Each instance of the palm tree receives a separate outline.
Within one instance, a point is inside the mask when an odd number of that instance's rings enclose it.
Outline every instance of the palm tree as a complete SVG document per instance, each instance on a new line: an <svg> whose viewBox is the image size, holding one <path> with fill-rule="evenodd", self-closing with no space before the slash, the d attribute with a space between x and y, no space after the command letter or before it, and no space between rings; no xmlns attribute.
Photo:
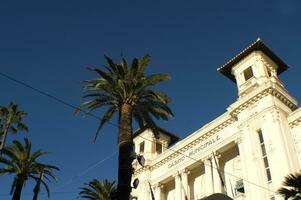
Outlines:
<svg viewBox="0 0 301 200"><path fill-rule="evenodd" d="M172 111L168 108L169 99L167 95L160 91L153 88L156 84L171 78L166 74L159 74L145 75L145 70L149 63L150 59L150 55L146 55L141 59L134 58L130 64L122 56L120 64L115 64L111 58L105 56L107 63L106 70L102 70L97 68L88 68L100 75L94 79L86 81L84 89L85 95L82 97L89 100L79 106L77 112L81 111L82 109L86 108L88 113L104 106L108 108L101 119L95 135L94 143L102 126L110 120L115 113L118 113L118 118L119 132L118 136L119 152L119 160L117 195L119 200L123 199L128 200L130 195L131 189L130 183L131 183L132 168L131 164L133 160L131 153L133 149L132 134L132 123L133 119L137 121L140 127L147 125L156 130L156 126L153 118L166 120L173 115Z"/></svg>
<svg viewBox="0 0 301 200"><path fill-rule="evenodd" d="M4 163L5 167L0 168L0 175L5 174L16 174L11 188L11 194L13 194L12 200L20 200L23 187L25 183L28 179L32 179L36 181L38 185L42 184L46 189L49 197L49 189L46 182L42 179L44 177L48 180L52 179L57 180L53 173L54 170L60 170L54 166L41 163L38 160L40 157L46 154L43 150L38 150L32 153L32 144L26 137L24 146L18 140L14 140L12 145L4 148L3 151L3 157L0 157L0 163ZM38 192L40 186L36 186L38 189L34 189Z"/></svg>
<svg viewBox="0 0 301 200"><path fill-rule="evenodd" d="M298 173L294 174L289 174L289 175L285 177L285 179L283 183L283 187L281 187L278 191L279 194L285 198L285 200L291 199L294 200L301 200L301 173Z"/></svg>
<svg viewBox="0 0 301 200"><path fill-rule="evenodd" d="M12 102L7 106L0 106L0 155L2 151L2 150L5 146L6 140L8 133L17 133L18 131L22 131L22 130L27 132L28 130L27 126L22 122L23 117L27 115L25 112L18 110L18 105Z"/></svg>
<svg viewBox="0 0 301 200"><path fill-rule="evenodd" d="M112 200L114 195L116 195L116 191L115 182L111 182L106 179L105 178L102 182L98 181L100 180L94 179L88 183L85 183L86 187L82 187L80 192L79 195L82 198L93 200Z"/></svg>

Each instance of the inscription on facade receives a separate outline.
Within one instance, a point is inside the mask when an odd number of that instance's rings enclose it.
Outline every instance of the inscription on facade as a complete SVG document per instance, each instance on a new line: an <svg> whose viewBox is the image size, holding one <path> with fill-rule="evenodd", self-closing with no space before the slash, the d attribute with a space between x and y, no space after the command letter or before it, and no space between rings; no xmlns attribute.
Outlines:
<svg viewBox="0 0 301 200"><path fill-rule="evenodd" d="M189 153L184 155L180 157L168 164L168 168L171 168L175 166L184 161L187 157L185 155L189 156L190 157L191 157L205 149L209 147L215 143L219 140L220 140L220 139L219 135L216 135L216 136L209 139L202 143L198 146L193 149L194 150L189 151Z"/></svg>

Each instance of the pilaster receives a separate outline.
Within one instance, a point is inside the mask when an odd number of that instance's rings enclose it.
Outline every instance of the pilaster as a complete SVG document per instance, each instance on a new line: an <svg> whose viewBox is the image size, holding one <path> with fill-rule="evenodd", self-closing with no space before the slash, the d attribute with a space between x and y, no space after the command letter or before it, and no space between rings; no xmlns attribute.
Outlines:
<svg viewBox="0 0 301 200"><path fill-rule="evenodd" d="M180 175L178 172L172 176L175 178L175 200L181 200L182 194L181 180Z"/></svg>
<svg viewBox="0 0 301 200"><path fill-rule="evenodd" d="M205 170L205 179L206 195L208 196L212 194L213 192L213 181L212 166L212 162L211 157L207 156L209 157L207 157L203 159Z"/></svg>
<svg viewBox="0 0 301 200"><path fill-rule="evenodd" d="M242 154L241 159L242 157L242 165L246 166L244 171L244 183L246 187L245 193L246 197L247 200L262 199L266 199L266 197L264 193L266 190L259 186L263 186L264 181L263 183L264 178L261 172L265 170L263 168L260 163L262 162L258 159L259 153L259 149L258 138L256 134L256 130L250 129L252 128L248 125L241 125L240 124L239 129L241 133L241 143L239 149Z"/></svg>
<svg viewBox="0 0 301 200"><path fill-rule="evenodd" d="M182 183L182 199L185 199L185 195L187 195L188 199L190 195L189 194L188 176L188 174L191 172L187 169L184 169L184 170L180 172L180 174L182 182L181 185Z"/></svg>
<svg viewBox="0 0 301 200"><path fill-rule="evenodd" d="M161 200L162 198L162 190L164 186L160 183L159 183L155 185L155 189L154 194L155 192L154 196L155 194L155 199L157 200Z"/></svg>
<svg viewBox="0 0 301 200"><path fill-rule="evenodd" d="M214 193L223 193L223 191L221 179L219 172L221 173L219 164L220 153L216 152L215 151L213 156L212 154L212 160L213 176L213 182L214 188L213 186ZM221 175L222 177L222 174Z"/></svg>
<svg viewBox="0 0 301 200"><path fill-rule="evenodd" d="M244 139L242 135L241 137L241 133L240 131L240 135L235 141L236 145L238 146L240 162L242 171L242 175L241 179L243 180L244 188L244 192L245 194L250 191L249 187L250 187L248 182L244 181L247 180L248 180L248 166L246 162L247 155L246 157L245 151L243 145L243 141ZM238 182L238 179L237 180Z"/></svg>

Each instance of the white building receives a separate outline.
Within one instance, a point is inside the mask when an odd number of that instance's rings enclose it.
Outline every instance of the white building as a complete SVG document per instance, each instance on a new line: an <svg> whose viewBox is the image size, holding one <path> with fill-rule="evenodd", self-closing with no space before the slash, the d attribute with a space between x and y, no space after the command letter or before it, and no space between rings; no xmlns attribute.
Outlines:
<svg viewBox="0 0 301 200"><path fill-rule="evenodd" d="M150 184L156 200L184 200L186 194L189 200L201 199L214 193L223 193L234 199L257 200L284 199L275 193L282 184L284 177L290 173L300 171L301 159L301 111L296 100L292 97L284 87L278 76L287 69L287 65L264 44L261 40L257 39L254 43L241 52L217 70L237 84L238 92L238 99L227 108L226 112L185 138L181 139L165 130L161 129L159 136L155 137L152 131L147 128L137 131L134 138L135 150L137 154L142 154L146 161L144 167L140 166L135 159L133 163L134 171L133 179L138 178L140 182L137 188L132 190L132 196L140 200L151 200Z"/></svg>

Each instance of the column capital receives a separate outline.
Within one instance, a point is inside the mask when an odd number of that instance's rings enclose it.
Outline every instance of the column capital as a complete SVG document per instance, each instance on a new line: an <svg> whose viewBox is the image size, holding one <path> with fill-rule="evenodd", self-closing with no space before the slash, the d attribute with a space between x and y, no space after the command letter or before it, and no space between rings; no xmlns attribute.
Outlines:
<svg viewBox="0 0 301 200"><path fill-rule="evenodd" d="M242 143L243 139L243 138L244 137L240 136L236 138L234 142L238 145Z"/></svg>
<svg viewBox="0 0 301 200"><path fill-rule="evenodd" d="M216 159L219 159L221 157L221 153L218 151L214 151L213 153Z"/></svg>
<svg viewBox="0 0 301 200"><path fill-rule="evenodd" d="M205 157L201 159L203 163L207 163L207 162L211 161L212 157L211 155L209 155L205 156Z"/></svg>
<svg viewBox="0 0 301 200"><path fill-rule="evenodd" d="M177 178L179 178L179 174L180 175L178 171L176 173L172 174L172 177L176 179Z"/></svg>
<svg viewBox="0 0 301 200"><path fill-rule="evenodd" d="M180 169L179 174L182 174L185 175L183 174L188 175L190 172L190 170L186 168L181 170Z"/></svg>
<svg viewBox="0 0 301 200"><path fill-rule="evenodd" d="M153 185L155 189L159 189L158 188L162 189L164 185L161 183L159 182Z"/></svg>

